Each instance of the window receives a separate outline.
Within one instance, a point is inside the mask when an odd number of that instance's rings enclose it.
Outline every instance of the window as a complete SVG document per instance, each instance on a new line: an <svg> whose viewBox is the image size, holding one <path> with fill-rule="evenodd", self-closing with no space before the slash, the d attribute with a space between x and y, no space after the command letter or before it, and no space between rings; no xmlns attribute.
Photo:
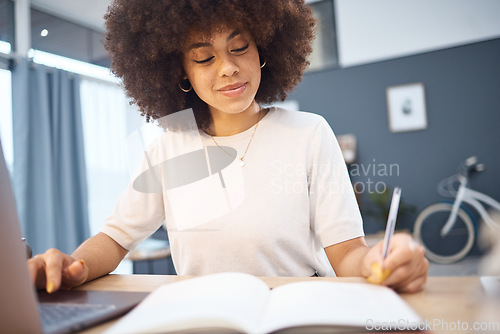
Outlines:
<svg viewBox="0 0 500 334"><path fill-rule="evenodd" d="M129 128L134 129L133 117L137 115L131 108L118 80L112 76L109 69L110 61L102 44L103 34L31 8L31 50L28 56L36 63L59 68L82 75L81 79L80 94L82 112L89 198L89 215L92 235L99 230L107 216L111 213L116 200L129 181L129 173L125 143ZM10 0L0 0L0 134L2 146L8 167L12 172L13 160L12 93L11 73L8 69L10 51L14 42L14 2ZM132 273L132 264L128 261L123 261L116 273Z"/></svg>
<svg viewBox="0 0 500 334"><path fill-rule="evenodd" d="M95 234L99 231L105 219L112 211L116 200L125 188L129 180L129 173L127 161L126 143L127 135L127 113L132 113L122 89L117 85L84 78L81 83L80 88L85 151L89 197L89 212L91 233Z"/></svg>
<svg viewBox="0 0 500 334"><path fill-rule="evenodd" d="M317 27L316 38L313 44L313 51L309 59L310 65L307 71L312 71L339 67L338 57L336 31L335 22L335 16L333 0L322 0L309 3L309 6L312 8L314 17L317 19Z"/></svg>
<svg viewBox="0 0 500 334"><path fill-rule="evenodd" d="M88 191L89 221L91 234L96 234L101 228L106 218L111 214L119 196L126 187L130 179L129 159L127 141L130 132L138 128L143 119L139 117L139 113L130 106L127 98L122 88L115 83L87 78L82 78L80 89L81 108L83 125ZM114 273L132 274L132 262L123 260Z"/></svg>
<svg viewBox="0 0 500 334"><path fill-rule="evenodd" d="M61 19L31 8L31 38L32 48L54 54L82 61L89 63L106 67L110 67L110 61L104 48L102 41L104 37L102 33L97 32L93 30Z"/></svg>
<svg viewBox="0 0 500 334"><path fill-rule="evenodd" d="M0 87L3 87L0 90L0 135L4 156L8 167L12 172L13 160L13 148L12 125L12 105L11 82L11 72L4 69L0 69Z"/></svg>

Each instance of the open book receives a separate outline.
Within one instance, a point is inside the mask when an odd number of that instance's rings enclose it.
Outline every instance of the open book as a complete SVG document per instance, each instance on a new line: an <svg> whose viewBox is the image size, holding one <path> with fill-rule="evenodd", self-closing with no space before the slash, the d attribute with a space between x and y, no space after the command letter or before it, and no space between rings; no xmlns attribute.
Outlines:
<svg viewBox="0 0 500 334"><path fill-rule="evenodd" d="M153 292L138 306L109 329L107 333L157 333L207 331L219 332L268 333L284 329L301 328L315 326L358 330L374 329L378 326L388 326L400 330L404 326L414 326L420 322L419 316L391 289L377 285L326 281L312 281L291 283L270 290L265 282L254 276L240 273L221 273L194 278L161 286Z"/></svg>

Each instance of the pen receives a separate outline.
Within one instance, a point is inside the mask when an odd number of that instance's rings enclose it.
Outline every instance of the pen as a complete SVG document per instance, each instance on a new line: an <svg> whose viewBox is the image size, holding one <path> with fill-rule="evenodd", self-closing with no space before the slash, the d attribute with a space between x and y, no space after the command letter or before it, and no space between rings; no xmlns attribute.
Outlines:
<svg viewBox="0 0 500 334"><path fill-rule="evenodd" d="M396 222L399 205L401 196L401 188L396 186L393 192L388 218L384 238L382 254L384 260L387 257L389 249L391 239L394 233Z"/></svg>

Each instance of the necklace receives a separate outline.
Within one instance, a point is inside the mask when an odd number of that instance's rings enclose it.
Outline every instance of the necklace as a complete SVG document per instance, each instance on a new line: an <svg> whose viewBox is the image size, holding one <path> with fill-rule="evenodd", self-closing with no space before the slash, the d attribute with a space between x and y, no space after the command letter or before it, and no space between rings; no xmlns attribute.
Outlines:
<svg viewBox="0 0 500 334"><path fill-rule="evenodd" d="M245 150L243 154L239 160L239 166L243 168L246 164L244 160L244 159L249 148L257 128L262 118L261 119L262 113L262 109L260 109L259 112L259 117L257 122L254 127L251 137ZM215 144L225 153L235 159L238 157L234 156L225 150L216 142L215 138L211 135L210 136Z"/></svg>

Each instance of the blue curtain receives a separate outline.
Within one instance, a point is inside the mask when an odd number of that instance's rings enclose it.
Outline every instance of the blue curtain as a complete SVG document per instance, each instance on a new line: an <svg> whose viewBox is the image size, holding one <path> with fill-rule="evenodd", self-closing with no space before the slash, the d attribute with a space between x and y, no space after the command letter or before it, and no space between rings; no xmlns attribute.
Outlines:
<svg viewBox="0 0 500 334"><path fill-rule="evenodd" d="M78 76L64 71L35 64L26 59L20 59L12 70L14 153L13 183L23 232L35 253L41 253L52 247L70 253L89 236L87 188Z"/></svg>

